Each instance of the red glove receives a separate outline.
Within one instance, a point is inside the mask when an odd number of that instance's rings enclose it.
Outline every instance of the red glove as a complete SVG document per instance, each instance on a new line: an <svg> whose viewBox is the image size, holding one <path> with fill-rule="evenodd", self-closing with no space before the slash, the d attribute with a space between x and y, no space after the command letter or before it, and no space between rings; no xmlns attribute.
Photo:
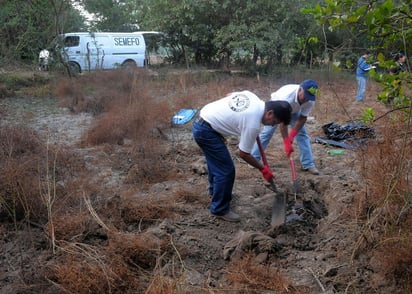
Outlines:
<svg viewBox="0 0 412 294"><path fill-rule="evenodd" d="M266 181L270 182L270 180L274 178L274 176L268 165L264 165L264 168L260 170L260 171L265 179Z"/></svg>
<svg viewBox="0 0 412 294"><path fill-rule="evenodd" d="M289 137L285 138L283 138L284 147L285 153L286 153L289 158L291 154L294 150L292 144L292 143Z"/></svg>
<svg viewBox="0 0 412 294"><path fill-rule="evenodd" d="M289 139L291 143L292 145L294 140L294 139L298 132L296 129L292 128L290 132L289 133Z"/></svg>

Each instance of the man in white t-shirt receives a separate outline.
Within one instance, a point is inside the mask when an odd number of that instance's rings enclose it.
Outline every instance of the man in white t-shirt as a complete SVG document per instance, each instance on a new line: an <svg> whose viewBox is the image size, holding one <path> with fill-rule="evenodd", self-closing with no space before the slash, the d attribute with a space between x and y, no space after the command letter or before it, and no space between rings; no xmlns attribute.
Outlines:
<svg viewBox="0 0 412 294"><path fill-rule="evenodd" d="M46 49L44 49L40 51L39 56L39 69L42 71L46 71L48 70L48 66L50 57L50 52Z"/></svg>
<svg viewBox="0 0 412 294"><path fill-rule="evenodd" d="M283 124L280 124L280 130L283 140L285 153L289 158L294 150L292 146L295 136L300 153L300 161L303 170L315 175L319 175L319 171L316 167L314 161L311 147L310 138L305 128L305 124L310 113L315 103L318 86L316 82L312 80L306 80L299 84L291 84L283 86L275 92L271 94L271 101L286 101L292 106L291 129L288 134L288 127ZM259 136L264 149L266 149L273 135L276 130L277 126L265 126ZM252 150L252 154L256 159L260 160L259 150L256 143Z"/></svg>
<svg viewBox="0 0 412 294"><path fill-rule="evenodd" d="M193 136L196 142L202 150L206 158L208 171L209 186L208 191L211 198L210 211L212 215L225 220L235 222L240 221L240 216L230 209L230 205L235 177L235 167L231 156L225 142L224 136L240 136L239 141L239 156L249 164L254 167L260 170L264 178L269 181L274 177L272 172L269 167L264 165L253 157L250 153L261 128L261 124L271 126L281 123L285 125L289 124L291 116L291 106L285 101L264 101L250 91L233 92L225 97L205 105L200 111L199 117L193 122Z"/></svg>

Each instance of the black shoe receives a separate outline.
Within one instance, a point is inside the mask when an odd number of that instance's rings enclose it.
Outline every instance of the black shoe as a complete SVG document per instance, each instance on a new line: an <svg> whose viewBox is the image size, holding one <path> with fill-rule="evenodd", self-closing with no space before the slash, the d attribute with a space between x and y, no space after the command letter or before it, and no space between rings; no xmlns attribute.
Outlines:
<svg viewBox="0 0 412 294"><path fill-rule="evenodd" d="M315 167L311 168L305 168L307 169L302 168L303 171L308 172L314 175L318 175L320 174L319 170Z"/></svg>
<svg viewBox="0 0 412 294"><path fill-rule="evenodd" d="M217 218L222 219L229 222L240 222L241 219L239 215L231 211L229 211L229 212L223 215L218 215L212 214L213 216Z"/></svg>

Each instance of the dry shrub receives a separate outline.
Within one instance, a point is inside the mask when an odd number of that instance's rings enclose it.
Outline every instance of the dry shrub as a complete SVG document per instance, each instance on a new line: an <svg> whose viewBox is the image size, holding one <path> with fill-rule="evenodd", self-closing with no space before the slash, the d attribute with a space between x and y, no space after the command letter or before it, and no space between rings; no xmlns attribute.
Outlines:
<svg viewBox="0 0 412 294"><path fill-rule="evenodd" d="M53 235L53 237L58 240L62 240L71 241L78 239L83 240L88 231L90 233L90 224L92 220L90 214L86 211L82 212L65 214L58 215L57 213L46 225L45 230L50 239Z"/></svg>
<svg viewBox="0 0 412 294"><path fill-rule="evenodd" d="M72 293L139 293L139 288L144 288L147 282L146 279L147 272L154 269L160 256L167 250L171 250L167 241L160 240L152 235L148 234L140 234L113 232L109 232L107 246L94 247L83 243L63 243L61 250L61 256L58 261L53 267L50 279L61 288Z"/></svg>
<svg viewBox="0 0 412 294"><path fill-rule="evenodd" d="M204 191L203 193L204 187L198 187L192 186L190 190L186 189L178 189L175 193L176 199L177 201L181 201L185 203L194 205L195 204L200 204L203 206L205 206L210 203L210 200L208 196L204 195Z"/></svg>
<svg viewBox="0 0 412 294"><path fill-rule="evenodd" d="M405 137L406 126L398 121L388 121L382 126L378 126L379 132L379 139L368 144L366 149L359 153L360 154L362 167L361 172L366 181L367 189L367 193L361 196L366 198L357 200L364 205L361 215L365 215L365 212L370 213L376 208L384 205L388 205L396 210L405 204L405 199L400 195L407 195L411 189L411 184L409 180L410 172L410 163L412 159L412 150L408 147L411 143L410 137Z"/></svg>
<svg viewBox="0 0 412 294"><path fill-rule="evenodd" d="M237 289L237 293L263 293L268 290L277 291L277 293L310 293L302 289L295 289L288 280L281 275L277 270L269 266L256 263L253 254L247 254L244 258L231 261L227 268L227 272L225 276L229 282L233 284L232 288Z"/></svg>
<svg viewBox="0 0 412 294"><path fill-rule="evenodd" d="M11 90L5 85L0 83L0 99L3 98L7 97L14 96L14 92Z"/></svg>
<svg viewBox="0 0 412 294"><path fill-rule="evenodd" d="M173 218L176 214L173 212L174 206L174 199L167 198L167 202L165 199L148 199L142 197L133 201L128 200L127 203L124 203L121 208L123 220L126 223L139 223L143 221L148 222L152 222L155 220L160 220L169 218Z"/></svg>
<svg viewBox="0 0 412 294"><path fill-rule="evenodd" d="M180 175L177 171L176 163L169 158L178 152L174 150L168 145L162 143L161 138L145 137L141 138L135 145L132 150L130 156L132 165L128 172L126 183L133 184L139 184L143 186L164 181L171 179L177 179Z"/></svg>
<svg viewBox="0 0 412 294"><path fill-rule="evenodd" d="M97 145L105 143L122 145L127 133L128 127L129 122L123 118L125 117L120 113L105 113L95 120L93 125L82 140L86 142L90 145Z"/></svg>
<svg viewBox="0 0 412 294"><path fill-rule="evenodd" d="M169 119L165 114L170 112L168 104L159 102L159 98L150 96L150 82L145 75L136 75L127 79L130 83L129 87L124 86L116 87L116 93L106 100L104 105L100 106L106 112L95 120L94 124L86 136L86 142L93 145L104 143L122 143L125 138L133 139L144 144L147 137L153 137L153 130L165 125ZM108 84L114 85L113 81Z"/></svg>
<svg viewBox="0 0 412 294"><path fill-rule="evenodd" d="M30 221L40 224L46 223L50 215L47 212L46 208L56 202L56 205L61 207L65 205L66 191L58 183L67 177L68 172L73 176L73 169L77 168L81 169L82 165L75 164L78 158L61 148L45 145L42 139L32 130L26 127L14 126L5 126L0 129L0 203L5 209L0 209L0 215L11 219L18 220L24 219ZM66 179L65 183L69 185L70 181Z"/></svg>
<svg viewBox="0 0 412 294"><path fill-rule="evenodd" d="M168 249L169 242L159 239L148 233L137 234L133 233L122 233L113 233L109 234L109 241L107 250L110 255L121 255L125 263L133 267L143 268L144 270L153 269L156 265L157 259L162 255L164 251Z"/></svg>
<svg viewBox="0 0 412 294"><path fill-rule="evenodd" d="M103 249L80 243L68 243L61 248L62 253L58 261L53 267L49 278L57 286L66 292L71 293L133 293L139 284L135 271L130 270L121 255L109 254Z"/></svg>
<svg viewBox="0 0 412 294"><path fill-rule="evenodd" d="M0 129L0 197L1 205L6 208L6 211L0 210L3 217L9 217L16 220L23 219L37 221L45 217L45 210L41 200L41 184L44 180L44 173L47 169L46 164L47 149L42 144L39 137L32 130L22 127L9 127L7 126ZM4 211L8 214L4 216Z"/></svg>
<svg viewBox="0 0 412 294"><path fill-rule="evenodd" d="M412 222L412 206L410 173L411 169L412 155L410 131L411 133L410 116L400 113L387 117L379 121L381 125L377 126L379 133L377 140L368 144L366 149L360 152L361 160L361 171L365 181L365 193L357 195L356 201L359 205L361 220L363 225L354 253L368 249L371 254L382 263L382 271L385 275L394 279L402 290L406 293L412 289L411 275L412 253L411 226Z"/></svg>
<svg viewBox="0 0 412 294"><path fill-rule="evenodd" d="M174 293L180 293L182 294L187 293L191 293L189 292L184 292L179 285L180 281L170 277L165 276L161 274L155 274L149 286L145 291L146 294L153 294Z"/></svg>
<svg viewBox="0 0 412 294"><path fill-rule="evenodd" d="M396 284L406 292L403 293L410 293L412 290L412 241L410 236L409 240L402 240L397 239L393 240L389 240L383 244L376 253L377 257L381 263L381 268L387 278L394 280Z"/></svg>
<svg viewBox="0 0 412 294"><path fill-rule="evenodd" d="M60 99L60 106L69 108L72 112L78 113L88 108L85 102L86 96L82 89L76 85L77 80L69 79L60 79L54 91L54 96Z"/></svg>
<svg viewBox="0 0 412 294"><path fill-rule="evenodd" d="M61 105L70 109L76 113L81 112L89 112L95 114L99 114L108 111L112 105L120 103L123 105L127 103L130 97L133 85L135 90L140 91L147 84L148 74L144 71L134 71L132 72L119 70L117 71L98 71L86 74L73 79L63 79L59 81L54 91L54 95L61 100Z"/></svg>

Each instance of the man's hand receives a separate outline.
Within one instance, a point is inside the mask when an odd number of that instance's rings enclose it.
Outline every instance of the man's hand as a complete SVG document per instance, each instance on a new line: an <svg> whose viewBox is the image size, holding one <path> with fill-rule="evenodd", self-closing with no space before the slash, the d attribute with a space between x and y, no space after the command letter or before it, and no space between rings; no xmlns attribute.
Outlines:
<svg viewBox="0 0 412 294"><path fill-rule="evenodd" d="M293 144L294 139L296 136L298 132L296 129L292 128L289 133L289 139L291 144Z"/></svg>
<svg viewBox="0 0 412 294"><path fill-rule="evenodd" d="M292 142L288 136L287 138L283 138L284 148L285 152L288 157L290 157L291 154L294 150L292 144Z"/></svg>
<svg viewBox="0 0 412 294"><path fill-rule="evenodd" d="M270 180L274 178L274 176L268 165L264 165L264 168L262 169L260 169L260 171L262 174L266 181L270 182Z"/></svg>

